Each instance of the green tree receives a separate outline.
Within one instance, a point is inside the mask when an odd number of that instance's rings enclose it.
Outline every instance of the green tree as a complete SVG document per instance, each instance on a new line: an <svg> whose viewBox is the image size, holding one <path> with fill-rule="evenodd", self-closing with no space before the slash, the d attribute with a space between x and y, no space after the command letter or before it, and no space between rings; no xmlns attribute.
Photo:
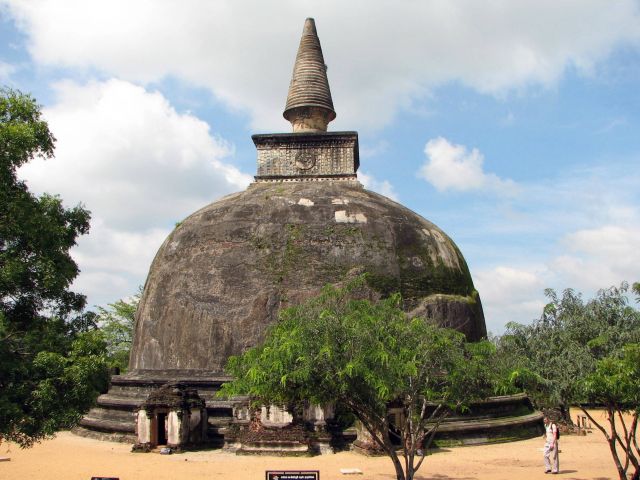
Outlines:
<svg viewBox="0 0 640 480"><path fill-rule="evenodd" d="M508 375L508 381L501 385L506 392L511 388L521 388L527 391L539 407L553 408L559 406L567 421L572 422L567 413L569 405L590 402L604 406L607 418L607 424L597 421L586 408L580 407L607 439L613 459L621 479L626 479L628 469L634 467L633 480L639 480L640 449L637 437L638 415L640 407L640 312L630 304L627 295L630 286L624 282L619 288L615 287L599 291L595 298L585 303L572 289L565 290L561 299L552 289L545 292L551 301L545 307L541 318L530 325L508 324L507 333L497 340L499 369ZM640 283L635 283L630 290L637 296L636 302L640 302Z"/></svg>
<svg viewBox="0 0 640 480"><path fill-rule="evenodd" d="M411 480L424 461L425 455L418 455L418 451L428 448L441 421L472 398L481 397L488 391L490 385L486 359L495 350L488 342L472 345L465 342L463 335L452 330L439 328L420 318L409 319L400 308L401 301L398 295L376 302L363 299L358 291L364 284L361 278L341 290L327 285L320 295L304 304L283 310L277 323L271 327L263 344L229 360L228 371L236 380L223 386L222 395L248 395L258 404L273 404L293 407L307 401L317 404L339 403L355 415L377 444L392 460L397 478ZM390 433L391 426L387 413L390 402L401 406L404 420L399 430L402 458Z"/></svg>
<svg viewBox="0 0 640 480"><path fill-rule="evenodd" d="M98 307L96 321L106 343L107 352L109 364L111 368L116 367L120 372L125 373L128 367L129 357L135 325L135 315L141 295L141 288L138 293L131 297L126 299L122 299L110 304L106 308Z"/></svg>
<svg viewBox="0 0 640 480"><path fill-rule="evenodd" d="M638 438L638 418L640 411L640 344L629 344L624 347L622 355L614 355L606 357L598 361L595 371L580 383L585 397L591 402L604 406L608 423L604 424L593 416L589 410L581 407L582 410L603 434L607 440L615 464L618 471L620 480L626 480L628 471L633 467L632 480L640 480L640 444Z"/></svg>
<svg viewBox="0 0 640 480"><path fill-rule="evenodd" d="M507 325L507 331L497 342L501 369L509 381L503 385L504 393L508 393L509 387L525 389L539 408L559 408L567 422L571 422L569 415L569 405L580 400L581 391L578 381L593 372L598 360L621 351L623 345L640 341L640 312L630 305L626 295L629 289L628 284L624 283L620 286L598 291L596 297L585 303L580 295L570 289L564 291L561 298L551 289L545 292L550 301L544 308L541 318L529 325L511 323Z"/></svg>
<svg viewBox="0 0 640 480"><path fill-rule="evenodd" d="M78 273L78 267L69 254L69 249L75 245L77 236L88 232L90 215L82 206L66 209L59 197L48 195L34 196L17 176L17 169L34 157L52 158L55 140L41 116L40 108L32 97L3 87L0 91L0 439L14 440L25 446L53 432L59 427L68 426L71 418L76 418L86 406L86 399L95 396L103 367L93 347L85 363L78 354L88 342L98 347L86 332L93 326L92 315L82 314L86 299L68 288Z"/></svg>
<svg viewBox="0 0 640 480"><path fill-rule="evenodd" d="M22 382L23 396L28 401L28 408L16 412L20 421L19 428L15 428L7 438L27 447L40 438L51 435L61 429L73 427L87 410L94 404L97 393L105 390L108 384L108 373L105 352L106 346L98 330L92 330L77 334L66 351L57 351L43 350L36 353L28 367L31 377L28 382Z"/></svg>

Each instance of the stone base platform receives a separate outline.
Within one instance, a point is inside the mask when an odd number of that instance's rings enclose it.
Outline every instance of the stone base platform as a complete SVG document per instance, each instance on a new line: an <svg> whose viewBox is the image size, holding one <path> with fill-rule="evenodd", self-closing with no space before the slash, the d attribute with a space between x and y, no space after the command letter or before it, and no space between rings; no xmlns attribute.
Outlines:
<svg viewBox="0 0 640 480"><path fill-rule="evenodd" d="M484 401L475 403L470 406L470 411L460 416L451 417L445 420L440 426L434 440L436 446L444 447L448 446L482 444L506 442L542 436L544 432L542 413L534 410L526 394L518 394L507 396L491 397Z"/></svg>
<svg viewBox="0 0 640 480"><path fill-rule="evenodd" d="M208 446L212 448L222 448L242 454L289 455L306 455L329 452L335 449L333 445L337 441L341 450L351 441L354 449L366 453L376 453L361 439L353 439L353 435L336 434L331 442L316 442L310 446L305 442L288 439L281 445L276 441L259 441L238 443L235 433L236 427L246 421L234 418L234 410L246 405L248 399L220 400L216 395L222 384L231 379L226 376L198 371L171 370L150 372L138 371L112 377L109 392L98 397L96 407L89 411L74 430L77 435L103 440L136 444L135 413L151 392L170 382L180 382L197 389L200 396L205 399L208 418ZM543 433L542 413L534 411L526 394L496 397L470 405L470 411L461 416L451 417L441 424L434 441L439 447L503 442L534 437Z"/></svg>
<svg viewBox="0 0 640 480"><path fill-rule="evenodd" d="M224 438L221 433L231 422L234 402L220 400L215 395L223 383L230 380L230 377L199 371L175 370L166 371L137 371L123 375L115 375L111 377L111 383L108 393L98 396L96 407L91 409L82 419L73 432L79 435L96 439L136 444L135 413L151 392L170 382L178 382L197 389L200 396L205 399L208 417L208 435L210 446L222 446Z"/></svg>
<svg viewBox="0 0 640 480"><path fill-rule="evenodd" d="M542 413L534 410L527 395L523 393L514 395L491 397L483 401L474 403L469 406L469 411L460 416L451 416L444 420L439 427L432 444L432 448L444 448L453 446L474 445L507 442L542 436L544 432ZM354 450L367 455L378 455L383 453L378 449L367 436L359 432L359 437L351 444Z"/></svg>
<svg viewBox="0 0 640 480"><path fill-rule="evenodd" d="M236 455L254 455L277 456L310 456L314 454L311 448L305 443L294 441L264 441L260 442L252 442L243 445L235 451Z"/></svg>

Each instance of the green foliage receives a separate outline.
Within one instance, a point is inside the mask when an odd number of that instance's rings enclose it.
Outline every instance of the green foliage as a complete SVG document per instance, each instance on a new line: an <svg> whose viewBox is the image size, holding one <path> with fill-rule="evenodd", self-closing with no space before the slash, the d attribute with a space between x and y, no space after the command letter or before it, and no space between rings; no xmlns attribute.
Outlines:
<svg viewBox="0 0 640 480"><path fill-rule="evenodd" d="M598 361L595 372L589 375L581 384L584 390L584 395L590 402L604 405L613 404L622 411L640 413L640 344L629 344L624 346L621 356L610 356Z"/></svg>
<svg viewBox="0 0 640 480"><path fill-rule="evenodd" d="M121 373L125 373L128 367L129 357L135 325L135 315L141 295L141 289L137 294L128 299L122 299L108 305L107 308L99 307L96 320L105 341L109 365L112 368L117 367Z"/></svg>
<svg viewBox="0 0 640 480"><path fill-rule="evenodd" d="M13 173L15 178L15 170L36 156L49 158L53 156L55 139L49 130L46 122L41 119L40 108L30 95L25 95L18 91L6 88L0 88L0 146L3 175Z"/></svg>
<svg viewBox="0 0 640 480"><path fill-rule="evenodd" d="M416 450L428 447L439 424L445 416L471 399L482 396L489 389L491 376L487 361L495 351L489 342L473 345L465 343L464 336L456 331L439 328L420 318L409 319L400 308L401 300L397 294L375 303L365 299L365 280L361 277L341 290L327 285L320 295L304 304L283 310L277 323L271 327L263 344L249 350L242 356L230 358L227 369L236 380L223 386L222 395L250 395L255 403L285 405L291 410L306 401L318 404L338 403L355 415L380 447L392 458L398 479L412 479L425 457L416 457ZM400 433L404 457L403 467L389 433L388 404L401 405L405 420Z"/></svg>
<svg viewBox="0 0 640 480"><path fill-rule="evenodd" d="M65 317L69 312L82 310L85 298L67 290L79 270L67 251L74 245L77 236L89 232L89 212L80 206L70 209L65 209L60 198L46 194L38 198L31 194L24 183L17 179L16 170L32 157L52 157L54 140L33 98L12 90L2 89L0 93L0 266L0 295L3 311L9 322L18 322L25 327L45 308L54 313Z"/></svg>
<svg viewBox="0 0 640 480"><path fill-rule="evenodd" d="M571 402L582 401L582 392L577 382L593 371L598 360L621 351L623 345L640 341L640 312L630 305L626 296L628 284L624 283L618 288L614 287L599 291L595 298L585 303L572 289L565 290L561 298L552 289L545 292L550 301L545 307L541 318L529 325L509 323L505 334L497 340L499 364L503 380L499 385L500 393L511 393L520 389L526 390L537 406L543 408L560 408L569 422L568 409Z"/></svg>
<svg viewBox="0 0 640 480"><path fill-rule="evenodd" d="M530 325L509 324L505 335L495 340L498 350L498 369L503 380L499 385L500 393L510 393L518 389L525 390L539 407L554 408L559 406L569 424L568 408L570 404L589 402L604 406L607 413L607 424L602 424L585 409L581 409L605 436L621 480L625 479L631 466L636 470L632 478L638 480L640 476L640 451L637 438L638 414L640 410L640 312L630 304L626 295L630 286L624 282L619 288L614 287L599 291L595 298L585 303L572 289L565 290L561 299L552 289L545 292L551 301L545 307L541 318ZM640 283L634 283L631 290L635 295L640 296Z"/></svg>
<svg viewBox="0 0 640 480"><path fill-rule="evenodd" d="M621 480L626 480L629 469L633 466L634 472L632 478L636 479L640 478L640 450L637 436L638 418L640 411L640 344L629 344L624 346L621 353L606 357L598 361L595 371L586 377L580 384L584 396L591 402L604 406L607 416L607 425L590 415L590 411L582 410L605 436L609 445L612 456Z"/></svg>
<svg viewBox="0 0 640 480"><path fill-rule="evenodd" d="M102 367L97 350L100 346L88 331L94 326L92 315L81 313L85 303L85 297L68 290L79 270L68 251L75 245L77 236L88 232L90 214L81 206L65 209L59 197L48 195L34 196L17 177L16 170L34 157L52 158L55 140L41 116L40 108L32 97L3 87L0 91L0 438L18 441L23 446L52 433L58 427L68 426L93 399L103 384Z"/></svg>
<svg viewBox="0 0 640 480"><path fill-rule="evenodd" d="M34 439L54 434L59 429L72 427L94 403L96 392L104 391L108 385L108 371L104 353L105 345L98 331L81 332L71 343L71 349L66 355L57 352L41 351L35 355L30 369L31 378L28 385L22 385L33 389L29 392L27 404L22 407L20 428L10 438L24 446L31 444Z"/></svg>

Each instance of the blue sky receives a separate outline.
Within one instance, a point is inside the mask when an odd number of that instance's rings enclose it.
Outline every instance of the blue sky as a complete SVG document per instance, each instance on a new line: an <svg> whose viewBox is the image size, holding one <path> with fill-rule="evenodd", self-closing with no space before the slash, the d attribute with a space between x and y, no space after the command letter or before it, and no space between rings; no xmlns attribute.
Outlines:
<svg viewBox="0 0 640 480"><path fill-rule="evenodd" d="M484 305L489 331L501 334L507 321L529 322L541 313L545 288L574 288L589 297L599 288L640 280L640 3L636 0L378 1L186 1L0 0L0 82L36 96L58 141L56 159L30 162L21 172L33 191L59 193L70 206L82 201L93 213L92 230L73 251L82 271L74 286L98 306L132 294L143 283L155 252L176 222L220 196L245 188L255 172L255 153L251 133L291 131L282 113L304 18L315 16L338 118L328 128L359 131L361 154L360 180L366 187L392 197L438 225L453 238L465 255Z"/></svg>

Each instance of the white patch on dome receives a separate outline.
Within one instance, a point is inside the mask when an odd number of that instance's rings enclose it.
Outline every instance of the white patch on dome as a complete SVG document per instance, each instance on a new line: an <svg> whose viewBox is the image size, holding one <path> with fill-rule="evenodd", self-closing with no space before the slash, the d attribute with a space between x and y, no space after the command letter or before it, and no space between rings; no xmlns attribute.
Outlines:
<svg viewBox="0 0 640 480"><path fill-rule="evenodd" d="M444 243L445 241L444 237L442 235L439 231L435 230L431 231L433 237L440 243Z"/></svg>
<svg viewBox="0 0 640 480"><path fill-rule="evenodd" d="M415 257L411 257L411 263L414 267L421 268L424 266L424 263L420 257L414 256Z"/></svg>
<svg viewBox="0 0 640 480"><path fill-rule="evenodd" d="M435 244L437 249L437 254L430 249L429 250L430 256L435 265L440 259L448 268L460 268L460 264L458 255L450 241L446 239L440 231L433 229L424 229L423 227L422 231L427 237L431 237L435 240Z"/></svg>
<svg viewBox="0 0 640 480"><path fill-rule="evenodd" d="M335 205L347 205L349 204L349 200L348 199L344 199L336 198L332 200L332 204Z"/></svg>
<svg viewBox="0 0 640 480"><path fill-rule="evenodd" d="M361 213L351 214L347 214L345 210L335 211L335 218L336 222L341 223L367 223L367 219L365 215Z"/></svg>
<svg viewBox="0 0 640 480"><path fill-rule="evenodd" d="M312 200L304 198L302 198L298 201L298 205L301 205L309 207L314 206L314 202Z"/></svg>
<svg viewBox="0 0 640 480"><path fill-rule="evenodd" d="M179 246L180 242L179 240L174 240L170 242L168 246L169 253L174 253L178 246Z"/></svg>

